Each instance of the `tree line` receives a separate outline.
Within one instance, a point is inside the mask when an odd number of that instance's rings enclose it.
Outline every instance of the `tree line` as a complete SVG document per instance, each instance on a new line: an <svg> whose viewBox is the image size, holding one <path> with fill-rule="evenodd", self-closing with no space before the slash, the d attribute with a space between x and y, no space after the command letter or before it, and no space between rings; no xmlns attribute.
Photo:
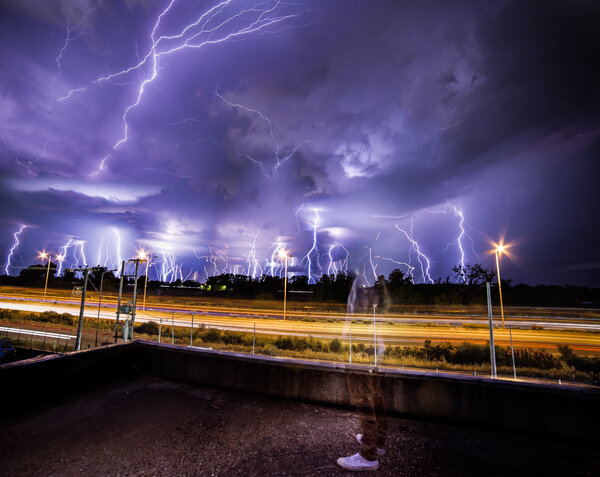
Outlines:
<svg viewBox="0 0 600 477"><path fill-rule="evenodd" d="M465 305L485 303L485 282L494 283L493 292L496 296L498 292L495 270L485 268L479 264L469 264L463 267L459 265L452 268L453 276L437 280L433 283L416 283L402 269L395 269L386 277L380 274L374 282L373 288L391 304L400 305ZM150 294L196 294L245 298L282 299L284 281L281 277L265 275L255 278L245 275L226 273L209 277L204 284L191 280L177 280L171 283L150 280L146 285ZM504 304L511 306L596 307L600 307L600 289L574 286L512 284L510 279L501 282ZM355 278L345 272L332 275L323 274L317 282L311 283L306 275L294 275L287 280L288 300L345 303ZM17 277L0 275L0 285L44 287L46 278L47 266L32 265L22 270ZM60 276L56 276L57 266L51 262L49 270L48 287L66 289L82 285L82 280L70 269L64 270ZM89 273L90 289L99 288L103 273L103 291L114 292L118 290L119 278L105 268L101 267ZM138 277L138 284L145 283L145 275ZM129 277L126 284L130 286L134 280Z"/></svg>

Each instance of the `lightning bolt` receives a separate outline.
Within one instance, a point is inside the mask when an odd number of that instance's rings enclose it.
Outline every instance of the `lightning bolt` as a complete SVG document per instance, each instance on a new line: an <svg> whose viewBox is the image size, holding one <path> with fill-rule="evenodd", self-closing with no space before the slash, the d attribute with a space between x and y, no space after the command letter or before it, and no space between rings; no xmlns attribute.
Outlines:
<svg viewBox="0 0 600 477"><path fill-rule="evenodd" d="M10 276L9 269L11 266L11 261L17 250L20 244L19 238L22 233L27 227L26 225L20 225L20 229L13 234L13 244L8 254L5 267L5 274Z"/></svg>
<svg viewBox="0 0 600 477"><path fill-rule="evenodd" d="M459 249L460 253L460 263L461 267L460 270L461 276L463 283L467 283L467 278L465 272L465 253L463 247L462 240L465 235L464 222L464 216L462 212L454 205L454 210L456 214L460 217L459 225L460 233L455 241Z"/></svg>
<svg viewBox="0 0 600 477"><path fill-rule="evenodd" d="M64 259L59 261L59 265L56 274L56 276L60 276L62 272L62 270L63 264L67 257L68 249L73 245L74 241L71 237L69 239L66 244L59 248L60 252L60 254L63 258Z"/></svg>
<svg viewBox="0 0 600 477"><path fill-rule="evenodd" d="M473 239L466 233L465 226L465 218L462 210L457 207L457 206L447 202L446 206L440 211L433 211L427 210L428 213L435 214L440 213L447 214L447 208L451 208L456 216L459 218L458 229L459 227L459 234L455 240L447 244L444 250L445 252L451 245L456 244L459 252L460 276L460 281L466 283L467 279L465 273L466 256L463 241L465 237L471 241L471 245L473 249Z"/></svg>
<svg viewBox="0 0 600 477"><path fill-rule="evenodd" d="M311 258L312 253L316 254L316 258L315 262L317 266L322 270L319 262L320 256L318 247L317 242L317 231L320 219L318 209L314 208L312 210L314 214L314 220L311 227L313 232L313 240L311 249L306 254L303 259L307 261L307 269L308 283L311 283L311 280L316 281L312 275L312 270L313 264Z"/></svg>
<svg viewBox="0 0 600 477"><path fill-rule="evenodd" d="M261 112L255 109L244 106L238 103L233 103L229 101L221 95L218 91L218 86L213 94L220 99L225 103L230 106L234 108L242 110L258 116L267 124L271 138L275 140L274 136L272 123L270 119Z"/></svg>
<svg viewBox="0 0 600 477"><path fill-rule="evenodd" d="M378 277L377 272L377 265L373 263L372 250L372 249L373 248L364 246L368 249L369 253L369 262L374 279L376 281Z"/></svg>
<svg viewBox="0 0 600 477"><path fill-rule="evenodd" d="M87 261L85 253L85 241L79 240L77 241L76 241L74 253L74 255L78 249L80 251L79 252L76 257L77 262L76 264L78 268L80 265L79 261L81 260L82 262L81 266L87 266Z"/></svg>
<svg viewBox="0 0 600 477"><path fill-rule="evenodd" d="M69 9L69 13L67 17L67 30L64 44L55 60L56 60L58 67L61 68L61 61L63 54L68 47L70 42L74 41L84 34L87 20L88 16L99 8L103 0L99 0L94 7L89 10L85 11L80 20L75 26L71 27L70 24L71 10L71 6Z"/></svg>
<svg viewBox="0 0 600 477"><path fill-rule="evenodd" d="M328 251L329 263L327 270L327 275L336 275L341 272L346 274L348 265L349 251L342 245L338 243L333 243L330 247ZM344 259L338 259L334 260L333 256L333 252L336 248L340 248L344 250L346 255ZM338 262L338 265L335 264Z"/></svg>
<svg viewBox="0 0 600 477"><path fill-rule="evenodd" d="M131 111L139 105L147 88L156 78L161 69L160 64L160 59L187 49L202 49L209 45L214 45L234 41L257 32L268 32L270 28L298 16L294 14L287 14L279 13L282 5L289 5L279 1L266 1L257 3L252 6L229 12L227 7L234 5L234 0L225 0L215 5L197 17L195 21L189 24L174 35L165 35L157 36L162 22L169 14L177 0L171 0L167 7L159 15L150 34L151 46L147 54L140 59L136 64L117 72L96 79L92 84L99 84L135 72L140 73L144 67L149 65L151 71L139 84L135 101L126 107L122 115L123 129L123 134L113 145L111 150L101 161L97 172L102 171L111 154L127 141L129 136L129 126L128 117ZM60 100L67 100L75 93L86 88L79 88L70 92ZM234 22L244 22L235 27Z"/></svg>
<svg viewBox="0 0 600 477"><path fill-rule="evenodd" d="M429 273L430 267L430 261L428 257L422 252L418 242L413 238L413 226L411 220L411 227L410 234L396 224L394 225L398 230L404 234L407 239L411 244L412 249L417 255L417 261L419 262L422 276L421 280L424 284L426 281L430 283L434 283Z"/></svg>
<svg viewBox="0 0 600 477"><path fill-rule="evenodd" d="M121 238L119 230L117 228L113 228L113 233L115 234L117 241L116 247L117 263L117 271L115 276L120 277L121 271L121 265L123 261L122 255L121 242Z"/></svg>
<svg viewBox="0 0 600 477"><path fill-rule="evenodd" d="M162 257L161 264L161 268L159 273L160 281L170 283L175 280L178 270L178 268L175 257L174 252L161 249L160 253Z"/></svg>
<svg viewBox="0 0 600 477"><path fill-rule="evenodd" d="M295 217L297 224L298 232L300 232L300 222L298 218L298 217L300 213L303 209L304 207L304 203L302 203L295 213Z"/></svg>
<svg viewBox="0 0 600 477"><path fill-rule="evenodd" d="M395 260L391 258L383 257L379 257L382 259L380 260L389 261L397 265L405 266L407 269L407 275L411 281L413 284L414 282L414 278L413 274L415 269L411 264L404 262Z"/></svg>
<svg viewBox="0 0 600 477"><path fill-rule="evenodd" d="M281 269L283 265L283 260L278 255L280 251L284 251L286 244L282 242L276 242L273 246L273 253L272 251L270 262L268 261L267 265L270 267L270 275L274 277L276 272L279 277L281 273Z"/></svg>
<svg viewBox="0 0 600 477"><path fill-rule="evenodd" d="M259 270L261 275L263 274L263 270L260 266L258 261L256 257L256 242L259 236L260 231L260 227L259 227L255 236L252 243L251 242L250 250L246 258L247 260L248 268L247 275L251 276L254 279L257 275L257 270Z"/></svg>
<svg viewBox="0 0 600 477"><path fill-rule="evenodd" d="M294 147L291 151L284 155L280 155L280 146L276 146L274 153L275 164L272 172L269 173L265 167L263 162L255 159L247 153L242 153L238 155L246 158L260 169L265 177L271 177L274 171L278 169L295 154L300 147L310 142L309 140L308 140ZM213 94L220 99L226 104L232 107L258 116L261 120L265 122L268 128L272 140L275 141L272 122L265 114L258 110L242 105L238 103L234 103L228 100L219 93L217 88Z"/></svg>
<svg viewBox="0 0 600 477"><path fill-rule="evenodd" d="M41 159L46 157L47 151L46 149L49 139L46 139L43 146L43 151L34 159L29 161L23 162L20 161L18 157L15 156L15 160L18 165L25 167L25 168L30 175L38 175L32 171L31 168L32 165L35 164Z"/></svg>
<svg viewBox="0 0 600 477"><path fill-rule="evenodd" d="M219 270L217 264L216 259L213 253L213 250L210 244L206 243L208 244L206 244L209 250L210 256L208 261L213 265L215 271L215 275L217 275L219 274Z"/></svg>
<svg viewBox="0 0 600 477"><path fill-rule="evenodd" d="M101 236L101 240L100 244L98 248L97 263L97 264L99 267L102 262L102 248L104 245L104 238L105 237Z"/></svg>

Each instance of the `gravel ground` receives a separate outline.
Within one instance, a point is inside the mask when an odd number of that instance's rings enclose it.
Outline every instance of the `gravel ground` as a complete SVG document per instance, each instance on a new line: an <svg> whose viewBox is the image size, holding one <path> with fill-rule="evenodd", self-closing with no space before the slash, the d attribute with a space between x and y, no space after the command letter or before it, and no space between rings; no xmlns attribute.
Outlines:
<svg viewBox="0 0 600 477"><path fill-rule="evenodd" d="M5 413L0 426L0 475L89 475L130 475L267 476L358 475L338 468L336 458L358 452L354 434L358 432L356 415L349 411L169 381L155 377L141 376L129 382L113 383L32 412L28 416L7 417ZM529 438L503 433L396 418L390 418L387 450L376 475L397 476L578 475L600 475L600 454L596 447Z"/></svg>

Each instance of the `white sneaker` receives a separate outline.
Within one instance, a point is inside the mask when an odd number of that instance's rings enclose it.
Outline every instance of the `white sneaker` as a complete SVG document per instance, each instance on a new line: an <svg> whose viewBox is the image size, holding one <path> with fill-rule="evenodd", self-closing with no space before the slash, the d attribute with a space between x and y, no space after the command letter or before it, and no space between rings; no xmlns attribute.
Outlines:
<svg viewBox="0 0 600 477"><path fill-rule="evenodd" d="M385 449L379 448L377 448L377 453L380 457L381 456L385 455L386 452ZM362 433L361 435L360 433L356 435L356 439L359 444L363 443L362 442Z"/></svg>
<svg viewBox="0 0 600 477"><path fill-rule="evenodd" d="M372 461L364 459L359 453L350 456L346 457L337 459L337 464L342 467L348 470L357 471L373 471L377 470L379 466L379 460Z"/></svg>

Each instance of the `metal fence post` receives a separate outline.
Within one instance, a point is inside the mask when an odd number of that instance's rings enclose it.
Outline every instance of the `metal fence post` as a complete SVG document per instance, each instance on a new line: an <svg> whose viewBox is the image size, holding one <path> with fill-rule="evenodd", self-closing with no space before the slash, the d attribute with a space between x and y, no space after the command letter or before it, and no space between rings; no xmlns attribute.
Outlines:
<svg viewBox="0 0 600 477"><path fill-rule="evenodd" d="M193 346L193 335L194 317L194 313L192 310L191 314L192 318L191 323L190 340L190 346Z"/></svg>
<svg viewBox="0 0 600 477"><path fill-rule="evenodd" d="M351 323L350 321L349 330L349 362L351 365L352 361L352 342L351 327Z"/></svg>
<svg viewBox="0 0 600 477"><path fill-rule="evenodd" d="M492 378L495 379L497 378L496 362L494 341L493 332L493 323L492 312L491 297L490 282L486 282L487 298L488 313L490 334L490 346L491 362Z"/></svg>
<svg viewBox="0 0 600 477"><path fill-rule="evenodd" d="M515 380L517 379L516 370L515 359L513 343L512 338L511 325L509 325L509 332L511 348L512 359L513 371L514 378Z"/></svg>
<svg viewBox="0 0 600 477"><path fill-rule="evenodd" d="M174 343L174 312L172 312L172 346Z"/></svg>
<svg viewBox="0 0 600 477"><path fill-rule="evenodd" d="M377 351L376 330L376 308L377 304L373 304L373 321L374 341L374 366L376 369L377 365Z"/></svg>
<svg viewBox="0 0 600 477"><path fill-rule="evenodd" d="M162 321L162 317L159 317L159 344L161 341L161 337Z"/></svg>

